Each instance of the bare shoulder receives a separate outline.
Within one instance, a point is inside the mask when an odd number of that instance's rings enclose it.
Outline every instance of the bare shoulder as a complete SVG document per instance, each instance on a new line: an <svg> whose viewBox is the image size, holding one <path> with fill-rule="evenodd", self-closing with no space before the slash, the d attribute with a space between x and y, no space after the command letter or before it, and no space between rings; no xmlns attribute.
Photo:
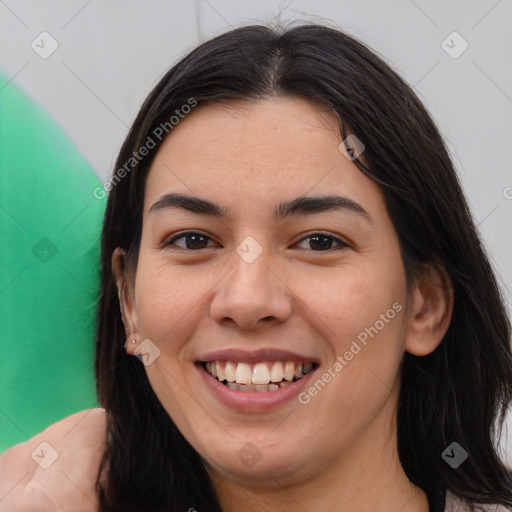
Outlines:
<svg viewBox="0 0 512 512"><path fill-rule="evenodd" d="M0 456L0 512L23 512L80 510L87 511L97 511L97 499L95 489L95 483L106 440L106 411L102 408L93 408L73 414L49 426L43 431L27 441L11 447Z"/></svg>

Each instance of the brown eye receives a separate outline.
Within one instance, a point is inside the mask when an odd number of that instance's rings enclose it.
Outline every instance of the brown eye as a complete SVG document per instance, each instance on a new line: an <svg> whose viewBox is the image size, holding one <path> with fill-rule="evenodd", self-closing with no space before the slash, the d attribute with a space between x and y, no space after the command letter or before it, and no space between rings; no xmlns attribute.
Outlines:
<svg viewBox="0 0 512 512"><path fill-rule="evenodd" d="M338 249L342 249L348 247L348 244L345 243L332 235L323 233L315 233L302 239L300 243L309 240L309 246L313 251L320 252L325 252L333 249L332 245L334 241L334 243L338 244Z"/></svg>
<svg viewBox="0 0 512 512"><path fill-rule="evenodd" d="M173 238L164 244L164 246L175 246L181 248L190 250L203 249L207 247L207 241L212 239L201 233L190 231L187 232L184 232ZM185 241L183 245L177 245L175 242L182 239Z"/></svg>
<svg viewBox="0 0 512 512"><path fill-rule="evenodd" d="M175 247L188 250L198 250L208 248L208 242L213 239L201 233L192 231L187 231L179 234L163 244L166 247ZM333 235L324 233L315 233L302 239L299 243L303 243L308 240L309 247L303 247L317 252L324 252L342 249L349 247L349 245ZM179 244L175 242L180 240L185 240Z"/></svg>

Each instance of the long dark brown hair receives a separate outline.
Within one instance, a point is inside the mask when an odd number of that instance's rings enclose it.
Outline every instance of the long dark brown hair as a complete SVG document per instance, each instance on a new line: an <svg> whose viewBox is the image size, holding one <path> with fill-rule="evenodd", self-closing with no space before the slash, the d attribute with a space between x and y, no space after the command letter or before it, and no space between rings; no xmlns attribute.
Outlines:
<svg viewBox="0 0 512 512"><path fill-rule="evenodd" d="M101 294L98 311L95 368L99 403L108 411L107 445L101 467L105 478L96 481L101 511L197 511L222 512L216 493L199 455L181 434L155 395L140 361L124 351L125 334L111 261L116 246L127 250L128 272L135 273L141 236L145 179L161 141L140 162L131 160L157 129L192 99L199 105L218 102L252 101L273 96L290 96L322 103L339 117L342 138L353 132L365 145L364 162L358 158L353 162L382 189L388 213L397 232L408 283L428 263L442 264L452 283L455 297L452 321L443 340L433 353L422 358L405 353L401 367L401 388L397 410L399 459L409 480L425 491L430 498L448 490L471 504L494 503L512 507L512 479L497 450L499 436L512 395L512 361L510 343L510 326L497 282L478 235L446 146L433 120L412 89L374 51L344 32L324 26L306 24L283 29L255 25L236 29L201 44L169 70L146 99L122 147L114 171L118 175L109 194L102 233ZM453 470L440 455L454 440L469 453L468 460Z"/></svg>

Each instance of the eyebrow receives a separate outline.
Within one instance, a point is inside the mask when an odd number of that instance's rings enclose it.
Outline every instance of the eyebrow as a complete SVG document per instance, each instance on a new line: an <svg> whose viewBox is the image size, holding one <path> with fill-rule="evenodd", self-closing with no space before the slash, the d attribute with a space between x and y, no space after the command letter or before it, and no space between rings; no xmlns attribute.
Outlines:
<svg viewBox="0 0 512 512"><path fill-rule="evenodd" d="M372 223L372 220L369 214L360 204L349 198L335 195L329 195L325 196L304 196L298 197L292 200L279 203L274 209L272 215L274 220L281 220L288 216L312 214L335 210L344 210L358 215ZM179 193L169 193L164 195L152 205L149 211L149 214L168 209L175 208L186 210L198 214L212 216L222 219L226 218L230 215L228 209L208 200Z"/></svg>

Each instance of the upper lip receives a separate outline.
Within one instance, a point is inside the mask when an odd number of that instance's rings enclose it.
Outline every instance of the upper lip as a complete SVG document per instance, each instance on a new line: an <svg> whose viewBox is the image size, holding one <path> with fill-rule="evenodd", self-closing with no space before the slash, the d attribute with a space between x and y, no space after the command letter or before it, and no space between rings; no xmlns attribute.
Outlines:
<svg viewBox="0 0 512 512"><path fill-rule="evenodd" d="M318 359L314 357L285 350L281 350L272 348L263 348L251 351L240 349L230 348L232 349L221 349L201 355L197 362L220 361L231 361L251 364L268 361L281 361L285 362L289 361L298 363L303 362L309 362L318 363Z"/></svg>

